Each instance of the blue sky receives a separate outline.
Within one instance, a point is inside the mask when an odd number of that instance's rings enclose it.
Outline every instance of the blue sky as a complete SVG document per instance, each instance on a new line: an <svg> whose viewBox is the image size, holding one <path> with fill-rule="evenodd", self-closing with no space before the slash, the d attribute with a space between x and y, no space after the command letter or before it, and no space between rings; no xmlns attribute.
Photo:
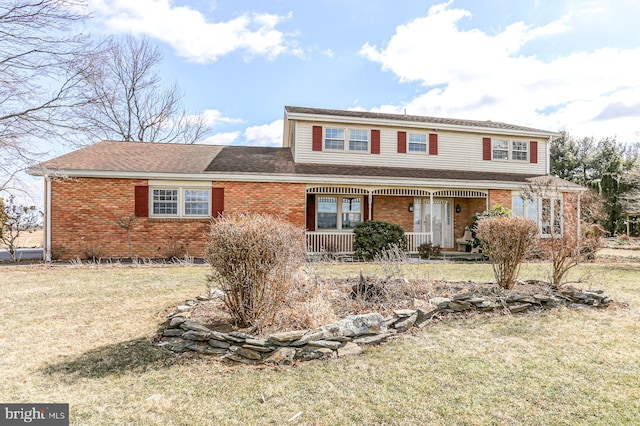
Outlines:
<svg viewBox="0 0 640 426"><path fill-rule="evenodd" d="M88 0L93 17L86 30L96 36L130 34L145 36L164 52L161 75L167 84L176 81L185 93L184 104L192 114L205 114L214 129L206 143L275 146L281 143L283 107L287 105L393 112L445 117L500 121L557 131L566 130L575 136L616 136L620 142L640 141L640 32L636 28L640 7L639 0L547 0L420 1L404 0L257 1L158 0Z"/></svg>

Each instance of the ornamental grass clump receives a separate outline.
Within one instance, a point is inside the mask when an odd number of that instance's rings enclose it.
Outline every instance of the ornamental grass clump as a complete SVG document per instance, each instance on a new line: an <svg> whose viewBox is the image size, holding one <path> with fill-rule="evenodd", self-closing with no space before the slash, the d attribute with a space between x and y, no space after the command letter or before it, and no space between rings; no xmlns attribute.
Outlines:
<svg viewBox="0 0 640 426"><path fill-rule="evenodd" d="M212 220L207 251L207 258L213 270L211 279L216 282L224 293L224 302L236 324L240 327L258 330L272 325L279 311L285 304L299 274L300 267L304 264L304 231L279 218L264 214L226 215L226 216Z"/></svg>
<svg viewBox="0 0 640 426"><path fill-rule="evenodd" d="M479 221L477 225L477 235L481 243L482 250L492 264L497 284L502 288L511 289L515 284L522 263L530 250L537 245L538 231L537 224L532 220L519 217L488 217Z"/></svg>

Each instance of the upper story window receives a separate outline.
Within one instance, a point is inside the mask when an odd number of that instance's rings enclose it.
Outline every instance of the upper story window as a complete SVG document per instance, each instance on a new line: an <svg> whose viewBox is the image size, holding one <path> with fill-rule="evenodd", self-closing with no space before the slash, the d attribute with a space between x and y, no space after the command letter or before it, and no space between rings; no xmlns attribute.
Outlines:
<svg viewBox="0 0 640 426"><path fill-rule="evenodd" d="M528 143L521 141L512 141L512 147L511 156L512 160L527 161L528 159Z"/></svg>
<svg viewBox="0 0 640 426"><path fill-rule="evenodd" d="M362 221L362 197L338 196L319 196L317 199L317 225L316 229L321 230L329 230L352 229Z"/></svg>
<svg viewBox="0 0 640 426"><path fill-rule="evenodd" d="M345 133L344 129L332 128L325 128L325 144L324 146L325 150L344 150L344 145Z"/></svg>
<svg viewBox="0 0 640 426"><path fill-rule="evenodd" d="M528 161L528 142L522 141L516 141L501 139L492 139L492 159L497 160L503 160Z"/></svg>
<svg viewBox="0 0 640 426"><path fill-rule="evenodd" d="M369 131L361 129L329 128L325 128L324 147L325 150L329 150L363 152L369 152ZM345 136L349 136L348 137L345 144Z"/></svg>
<svg viewBox="0 0 640 426"><path fill-rule="evenodd" d="M151 188L150 207L151 217L207 217L211 215L211 190L203 188L183 188Z"/></svg>
<svg viewBox="0 0 640 426"><path fill-rule="evenodd" d="M493 139L492 142L492 155L493 159L502 159L507 160L509 157L509 140L503 140Z"/></svg>
<svg viewBox="0 0 640 426"><path fill-rule="evenodd" d="M406 136L408 136L408 152L420 152L427 153L427 138L426 134L418 134L410 133Z"/></svg>

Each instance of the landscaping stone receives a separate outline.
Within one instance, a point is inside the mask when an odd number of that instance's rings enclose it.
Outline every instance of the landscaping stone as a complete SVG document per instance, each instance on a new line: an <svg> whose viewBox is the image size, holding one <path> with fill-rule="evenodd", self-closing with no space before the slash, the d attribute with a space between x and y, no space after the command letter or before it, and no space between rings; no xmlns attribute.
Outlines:
<svg viewBox="0 0 640 426"><path fill-rule="evenodd" d="M412 315L404 319L402 319L394 324L393 327L395 329L399 332L403 332L407 331L410 327L412 327L417 319L418 315L417 311L413 311Z"/></svg>
<svg viewBox="0 0 640 426"><path fill-rule="evenodd" d="M257 351L243 347L238 347L234 352L235 352L235 354L244 358L254 360L258 360L262 359L262 358L261 354Z"/></svg>
<svg viewBox="0 0 640 426"><path fill-rule="evenodd" d="M187 320L183 317L175 317L171 319L169 323L169 327L174 328L178 327Z"/></svg>
<svg viewBox="0 0 640 426"><path fill-rule="evenodd" d="M244 348L259 352L265 353L269 353L276 349L272 346L270 347L252 345L246 343L241 346Z"/></svg>
<svg viewBox="0 0 640 426"><path fill-rule="evenodd" d="M197 322L190 320L186 320L180 324L180 327L186 330L200 331L205 332L211 332L211 330Z"/></svg>
<svg viewBox="0 0 640 426"><path fill-rule="evenodd" d="M362 351L362 347L357 344L353 342L349 342L343 347L338 349L337 353L338 357L342 357L360 354Z"/></svg>
<svg viewBox="0 0 640 426"><path fill-rule="evenodd" d="M227 341L222 341L215 339L211 339L207 342L210 346L218 348L227 349L230 347L230 343L226 342Z"/></svg>
<svg viewBox="0 0 640 426"><path fill-rule="evenodd" d="M185 331L181 329L169 328L168 328L163 331L163 336L169 337L176 336L181 336Z"/></svg>
<svg viewBox="0 0 640 426"><path fill-rule="evenodd" d="M264 360L265 363L271 363L281 365L287 365L292 363L294 358L296 354L296 350L294 348L286 347L280 347L274 351L271 355Z"/></svg>
<svg viewBox="0 0 640 426"><path fill-rule="evenodd" d="M283 365L299 361L347 356L360 353L365 345L379 344L395 334L403 333L414 327L421 328L442 315L463 313L470 310L486 312L509 312L513 314L535 310L548 309L561 305L576 309L606 306L614 301L601 291L584 291L569 287L558 290L549 288L550 294L511 294L503 298L476 292L467 292L454 295L450 298L434 297L417 309L397 309L385 319L379 312L350 316L339 321L311 330L297 330L277 333L261 338L238 331L226 333L214 331L195 321L171 314L165 329L160 332L161 338L157 345L177 353L190 351L206 355L219 355L222 359L252 365L267 363ZM187 301L182 305L193 307L197 301ZM420 304L414 299L414 306Z"/></svg>
<svg viewBox="0 0 640 426"><path fill-rule="evenodd" d="M283 332L274 334L269 336L269 340L280 343L289 342L298 340L308 332L308 330L293 330L295 331Z"/></svg>
<svg viewBox="0 0 640 426"><path fill-rule="evenodd" d="M337 341L325 340L317 340L313 341L309 341L306 346L317 347L328 348L334 350L335 350L342 346L342 343Z"/></svg>
<svg viewBox="0 0 640 426"><path fill-rule="evenodd" d="M390 333L386 333L384 334L380 334L361 337L358 338L353 340L353 343L360 345L369 345L378 344L386 340L391 334Z"/></svg>
<svg viewBox="0 0 640 426"><path fill-rule="evenodd" d="M210 338L211 334L210 332L196 331L192 330L188 330L182 334L182 338L184 339L198 341L208 341Z"/></svg>

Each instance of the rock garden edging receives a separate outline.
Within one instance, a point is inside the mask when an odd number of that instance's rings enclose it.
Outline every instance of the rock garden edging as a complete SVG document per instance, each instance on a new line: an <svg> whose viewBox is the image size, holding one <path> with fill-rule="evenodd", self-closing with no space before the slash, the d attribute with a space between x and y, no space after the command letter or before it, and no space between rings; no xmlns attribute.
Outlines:
<svg viewBox="0 0 640 426"><path fill-rule="evenodd" d="M385 318L379 313L354 315L316 329L299 330L275 333L262 338L235 331L224 333L212 330L185 316L200 302L192 300L186 302L171 313L161 333L158 345L176 353L192 352L218 356L224 359L251 365L266 364L291 364L295 361L307 361L317 359L341 357L360 353L364 346L377 344L407 331L413 327L422 328L430 321L440 316L474 311L487 312L502 312L512 314L555 308L563 305L570 308L587 307L605 307L614 301L601 291L584 291L570 287L547 294L528 295L514 294L504 297L490 297L474 292L461 293L448 298L438 297L428 300L430 308L404 309L396 310Z"/></svg>

